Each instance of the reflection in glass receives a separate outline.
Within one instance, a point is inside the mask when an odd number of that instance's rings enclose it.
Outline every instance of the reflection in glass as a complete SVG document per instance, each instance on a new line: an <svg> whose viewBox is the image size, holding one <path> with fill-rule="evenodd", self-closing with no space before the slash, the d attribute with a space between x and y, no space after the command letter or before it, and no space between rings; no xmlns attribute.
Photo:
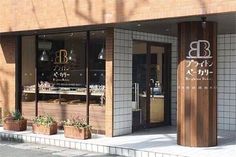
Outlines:
<svg viewBox="0 0 236 157"><path fill-rule="evenodd" d="M93 31L91 32L90 41L89 62L89 84L90 94L91 92L89 103L90 101L89 113L90 125L92 125L93 126L95 131L99 133L105 133L104 128L105 130L105 77L105 35L104 31Z"/></svg>
<svg viewBox="0 0 236 157"><path fill-rule="evenodd" d="M35 115L36 102L34 98L37 98L38 111L38 115L48 114L54 117L57 121L61 121L78 116L85 120L89 117L89 123L96 132L101 133L105 133L105 83L105 35L104 31L95 31L90 34L90 40L87 39L88 32L82 32L58 34L38 35L38 48L36 54L35 36L23 37L22 42L22 107L24 116L29 119L33 119ZM89 115L87 115L87 106L89 102ZM98 59L99 54L102 49L102 56ZM89 55L88 62L86 62L86 55ZM37 80L38 89L36 89L36 78ZM38 90L38 96L34 95ZM88 86L90 90L86 90ZM88 91L90 95L86 95ZM37 59L37 64L35 63Z"/></svg>
<svg viewBox="0 0 236 157"><path fill-rule="evenodd" d="M38 71L37 75L38 79L38 88L39 92L38 101L39 111L39 115L44 114L49 114L55 117L56 120L61 121L70 118L78 116L86 120L86 75L85 71L86 67L85 64L86 32L80 32L78 33L73 33L73 36L71 33L57 34L42 36L38 36L39 43L49 43L52 45L47 49L49 58L50 58L49 62L38 62ZM44 51L43 47L39 47L38 50L39 54Z"/></svg>
<svg viewBox="0 0 236 157"><path fill-rule="evenodd" d="M35 96L35 71L35 59L36 55L35 50L35 36L26 36L22 37L22 75L21 73L22 79L22 83L21 81L22 89L22 98L21 102L22 108L22 112L23 116L27 119L33 119L35 116L35 109L36 105Z"/></svg>

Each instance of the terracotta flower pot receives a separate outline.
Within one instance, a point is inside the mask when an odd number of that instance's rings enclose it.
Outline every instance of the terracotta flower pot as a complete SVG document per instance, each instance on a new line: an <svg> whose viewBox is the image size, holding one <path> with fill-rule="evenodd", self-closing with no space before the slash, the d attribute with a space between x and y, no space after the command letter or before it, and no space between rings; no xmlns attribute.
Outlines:
<svg viewBox="0 0 236 157"><path fill-rule="evenodd" d="M38 134L50 135L57 134L57 123L55 123L49 126L47 126L35 124L32 125L32 129L33 133Z"/></svg>
<svg viewBox="0 0 236 157"><path fill-rule="evenodd" d="M27 128L27 120L25 119L21 120L6 120L3 122L3 126L4 130L19 131L25 131Z"/></svg>
<svg viewBox="0 0 236 157"><path fill-rule="evenodd" d="M64 126L64 136L68 138L81 139L90 139L91 137L91 132L89 128L79 128L72 126Z"/></svg>

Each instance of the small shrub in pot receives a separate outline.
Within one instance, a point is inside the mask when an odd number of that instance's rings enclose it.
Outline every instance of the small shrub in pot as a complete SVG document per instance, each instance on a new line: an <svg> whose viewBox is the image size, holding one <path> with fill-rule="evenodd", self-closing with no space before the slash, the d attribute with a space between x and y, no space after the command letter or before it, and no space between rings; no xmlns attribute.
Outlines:
<svg viewBox="0 0 236 157"><path fill-rule="evenodd" d="M27 120L23 117L19 111L14 111L16 112L9 113L5 118L4 116L3 122L3 126L4 130L19 131L25 131L27 128Z"/></svg>
<svg viewBox="0 0 236 157"><path fill-rule="evenodd" d="M32 127L33 133L37 134L41 134L50 135L57 134L57 123L52 116L48 115L41 115L39 116L34 119L33 118L33 123Z"/></svg>
<svg viewBox="0 0 236 157"><path fill-rule="evenodd" d="M69 138L80 139L90 139L91 137L91 126L85 123L84 120L78 117L77 118L67 119L67 120L63 122L64 126L64 133L65 137Z"/></svg>

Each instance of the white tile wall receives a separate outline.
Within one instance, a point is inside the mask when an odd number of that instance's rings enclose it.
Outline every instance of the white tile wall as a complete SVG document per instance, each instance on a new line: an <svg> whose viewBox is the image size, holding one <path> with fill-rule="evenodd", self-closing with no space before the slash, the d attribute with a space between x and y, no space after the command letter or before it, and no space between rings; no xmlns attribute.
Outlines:
<svg viewBox="0 0 236 157"><path fill-rule="evenodd" d="M133 31L119 29L115 29L114 38L114 128L113 132L114 136L116 136L131 133L132 129L132 82L132 41L135 40L142 40L158 42L167 43L172 43L172 59L171 63L172 67L171 90L172 88L171 97L171 104L172 124L176 125L176 95L177 89L176 85L177 57L177 38L175 37L166 36L148 33Z"/></svg>
<svg viewBox="0 0 236 157"><path fill-rule="evenodd" d="M114 126L113 135L116 136L131 133L132 131L132 105L131 107L132 99L132 32L130 31L124 30L120 30L116 29L114 35Z"/></svg>
<svg viewBox="0 0 236 157"><path fill-rule="evenodd" d="M133 39L136 40L141 40L157 42L166 43L171 43L172 47L171 48L171 121L172 125L176 125L177 115L177 80L177 53L177 37L175 37L163 35L154 34L141 32L133 31Z"/></svg>
<svg viewBox="0 0 236 157"><path fill-rule="evenodd" d="M117 29L115 29L115 59L114 63L115 75L114 79L115 87L115 99L114 106L115 110L114 119L115 124L114 127L114 135L120 135L124 134L131 133L132 123L131 95L132 77L132 40L142 40L158 42L170 43L172 44L171 65L171 73L172 71L171 80L171 115L172 125L176 125L177 97L177 53L177 38L173 37L160 35L141 32ZM217 103L218 112L217 110L218 129L229 130L236 130L236 34L227 34L225 35L218 35L217 46L217 80L218 87L217 96Z"/></svg>
<svg viewBox="0 0 236 157"><path fill-rule="evenodd" d="M224 35L218 35L217 44L218 48L217 55L217 85L218 89L217 94L217 100L218 104L217 105L218 113L217 117L218 123L218 129L227 130L236 130L236 34L228 34Z"/></svg>
<svg viewBox="0 0 236 157"><path fill-rule="evenodd" d="M114 79L115 87L115 104L114 124L115 122L114 131L114 135L120 135L124 134L131 133L132 123L131 95L132 77L132 40L142 40L158 42L164 42L172 44L171 64L171 70L172 74L171 79L171 117L172 125L176 125L177 99L177 87L176 89L177 81L177 60L178 56L177 51L177 38L168 36L147 33L127 30L115 29L115 58L114 65L115 75ZM217 52L217 79L218 89L217 93L218 101L217 107L218 111L217 110L218 129L229 130L236 130L236 34L227 34L223 35L218 35Z"/></svg>

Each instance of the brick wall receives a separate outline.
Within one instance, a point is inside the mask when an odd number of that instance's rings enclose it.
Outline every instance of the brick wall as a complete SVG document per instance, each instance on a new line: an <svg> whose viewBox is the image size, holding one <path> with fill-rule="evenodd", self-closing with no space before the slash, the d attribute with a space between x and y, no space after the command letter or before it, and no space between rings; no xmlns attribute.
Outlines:
<svg viewBox="0 0 236 157"><path fill-rule="evenodd" d="M97 24L112 23L134 21L140 20L155 19L190 16L197 15L203 15L217 13L233 12L236 11L236 1L234 0L193 0L142 0L70 0L7 0L0 0L0 7L1 12L0 17L0 32L4 32L26 30L30 30L52 28L57 28L73 26L79 26Z"/></svg>
<svg viewBox="0 0 236 157"><path fill-rule="evenodd" d="M14 110L15 106L15 37L13 37L7 36L9 37L0 36L0 107L2 107L2 111L3 113L6 111L10 111Z"/></svg>

